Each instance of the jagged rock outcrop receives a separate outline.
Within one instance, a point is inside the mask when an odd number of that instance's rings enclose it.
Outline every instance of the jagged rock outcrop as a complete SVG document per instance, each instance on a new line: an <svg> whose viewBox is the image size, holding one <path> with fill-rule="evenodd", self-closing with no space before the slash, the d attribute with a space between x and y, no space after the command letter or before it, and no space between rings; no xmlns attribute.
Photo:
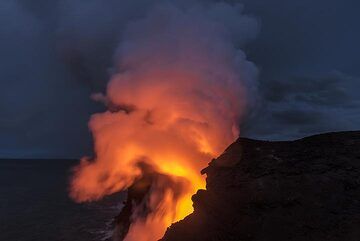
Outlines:
<svg viewBox="0 0 360 241"><path fill-rule="evenodd" d="M241 138L234 143L218 158L214 160L203 171L207 176L207 190L200 190L193 196L194 208L194 213L169 228L162 241L266 241L360 241L360 132L342 132L318 135L294 141L278 142L259 141Z"/></svg>

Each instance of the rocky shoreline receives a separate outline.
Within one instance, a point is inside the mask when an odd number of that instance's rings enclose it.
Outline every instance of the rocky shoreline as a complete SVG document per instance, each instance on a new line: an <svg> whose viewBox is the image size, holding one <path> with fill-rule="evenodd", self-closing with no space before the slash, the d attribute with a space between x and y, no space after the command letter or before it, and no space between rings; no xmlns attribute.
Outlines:
<svg viewBox="0 0 360 241"><path fill-rule="evenodd" d="M228 148L219 158L215 159L202 172L207 175L207 190L199 190L193 198L195 212L183 220L172 225L167 231L162 241L240 241L254 240L259 241L312 241L346 241L360 241L360 131L348 132L328 133L309 137L294 141L275 142L259 141L244 138L240 138Z"/></svg>

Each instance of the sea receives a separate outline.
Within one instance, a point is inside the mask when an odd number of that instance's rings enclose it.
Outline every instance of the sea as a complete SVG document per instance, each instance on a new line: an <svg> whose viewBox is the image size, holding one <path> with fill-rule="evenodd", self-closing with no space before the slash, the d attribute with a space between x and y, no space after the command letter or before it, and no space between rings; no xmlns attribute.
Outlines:
<svg viewBox="0 0 360 241"><path fill-rule="evenodd" d="M119 193L106 197L102 200L94 202L82 203L81 204L73 202L68 195L68 185L71 174L70 169L79 162L75 160L13 160L0 160L0 241L103 241L111 239L114 218L121 210L125 197L125 193Z"/></svg>

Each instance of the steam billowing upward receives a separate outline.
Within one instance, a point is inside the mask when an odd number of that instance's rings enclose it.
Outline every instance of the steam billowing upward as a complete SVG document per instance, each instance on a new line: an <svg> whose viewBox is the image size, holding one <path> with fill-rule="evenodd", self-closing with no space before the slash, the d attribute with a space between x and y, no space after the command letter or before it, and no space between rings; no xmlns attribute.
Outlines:
<svg viewBox="0 0 360 241"><path fill-rule="evenodd" d="M166 4L154 5L145 17L129 23L117 50L114 72L108 85L106 97L99 94L95 95L96 99L104 101L109 107L109 111L93 115L89 124L94 137L96 157L92 160L85 158L76 169L71 185L71 196L78 201L96 200L106 195L123 190L144 179L149 180L143 188L147 188L147 195L142 202L134 207L130 228L125 240L147 241L159 239L171 223L181 219L192 212L191 196L200 188L205 188L205 181L199 172L210 160L220 154L239 134L238 124L252 101L255 90L256 68L235 45L242 44L256 35L258 23L252 18L242 14L242 6L222 3L178 3Z"/></svg>

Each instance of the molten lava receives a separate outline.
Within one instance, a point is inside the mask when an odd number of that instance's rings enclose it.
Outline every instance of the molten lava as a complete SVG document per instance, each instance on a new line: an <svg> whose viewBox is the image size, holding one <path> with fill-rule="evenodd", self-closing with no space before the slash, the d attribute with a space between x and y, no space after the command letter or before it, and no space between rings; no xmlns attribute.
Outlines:
<svg viewBox="0 0 360 241"><path fill-rule="evenodd" d="M218 155L237 138L239 122L244 113L247 102L245 90L256 74L256 68L246 60L245 55L234 47L225 26L228 22L220 23L216 16L218 7L222 9L219 13L230 11L237 23L244 22L248 24L250 20L226 5L217 5L206 11L202 8L186 11L170 6L157 8L145 18L131 24L118 50L116 68L108 85L106 97L97 94L97 99L101 99L110 107L108 111L93 115L89 123L94 139L96 157L92 160L84 158L76 169L71 184L71 197L80 202L99 199L106 195L130 188L135 192L142 190L132 206L130 224L125 240L130 241L152 241L160 239L168 226L193 212L191 197L199 189L205 189L205 181L200 172L210 160Z"/></svg>

